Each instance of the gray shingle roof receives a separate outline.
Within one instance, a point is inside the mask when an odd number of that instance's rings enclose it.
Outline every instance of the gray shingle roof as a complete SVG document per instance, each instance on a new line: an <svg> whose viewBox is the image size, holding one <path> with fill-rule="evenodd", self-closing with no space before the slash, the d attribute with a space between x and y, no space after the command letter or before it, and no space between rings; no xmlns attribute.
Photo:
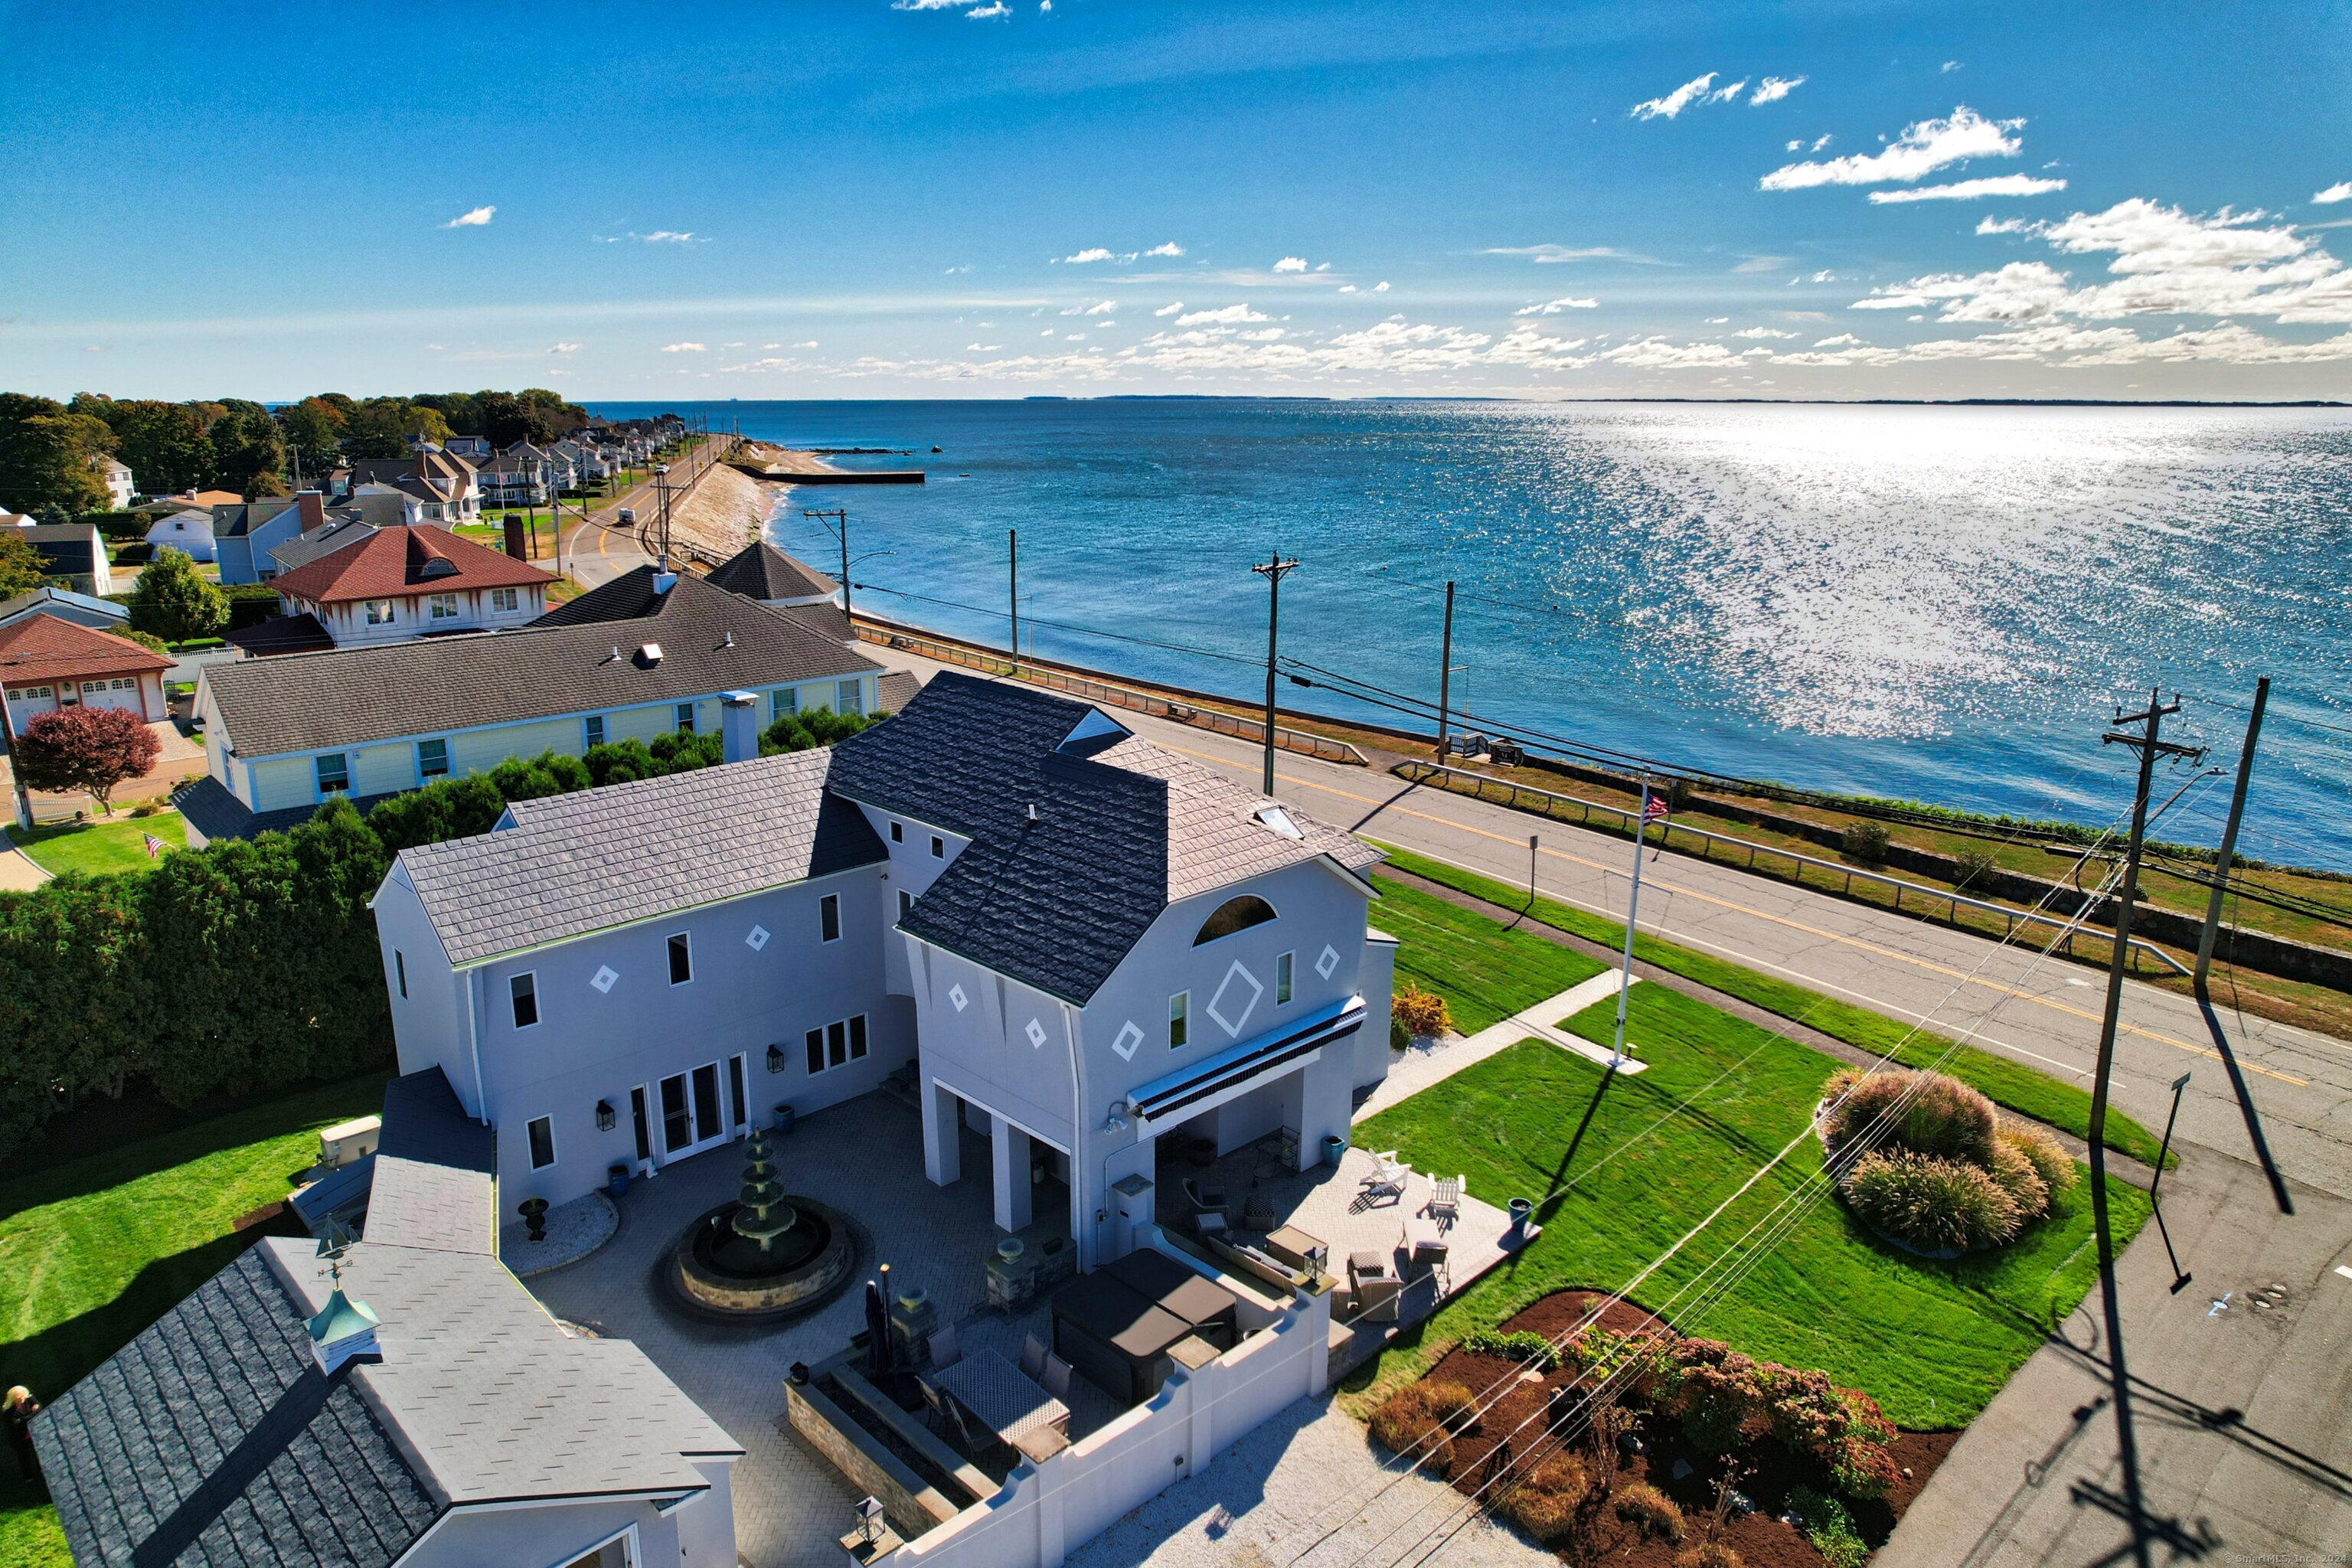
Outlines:
<svg viewBox="0 0 2352 1568"><path fill-rule="evenodd" d="M375 1161L363 1237L371 1243L495 1255L497 1246L494 1131L468 1118L444 1074L437 1068L397 1077L386 1086L383 1124Z"/></svg>
<svg viewBox="0 0 2352 1568"><path fill-rule="evenodd" d="M315 816L323 806L316 803L255 813L221 784L207 774L181 786L172 796L173 805L181 811L183 817L209 841L230 838L252 839L266 832L290 832ZM396 791L353 797L352 805L362 816Z"/></svg>
<svg viewBox="0 0 2352 1568"><path fill-rule="evenodd" d="M688 576L625 625L544 622L516 630L208 665L203 678L219 706L227 737L243 758L346 748L386 740L710 695L737 688L768 686L862 673L880 666L795 619ZM635 655L640 644L659 644L664 657L651 666Z"/></svg>
<svg viewBox="0 0 2352 1568"><path fill-rule="evenodd" d="M758 541L710 571L706 580L747 597L762 601L830 596L839 591L839 584L761 540Z"/></svg>
<svg viewBox="0 0 2352 1568"><path fill-rule="evenodd" d="M511 805L512 826L487 835L404 849L397 865L415 889L453 963L464 966L523 948L748 894L885 858L886 852L859 811L824 790L829 752L816 749Z"/></svg>
<svg viewBox="0 0 2352 1568"><path fill-rule="evenodd" d="M969 836L972 840L900 921L902 929L1071 1002L1085 1003L1170 903L1321 856L1359 873L1381 858L1371 847L1288 805L1284 808L1303 837L1291 839L1256 818L1267 797L1116 728L1069 747L1063 742L1095 710L1080 702L950 671L937 675L896 718L835 746L830 786L857 801ZM1040 820L1025 821L1034 802Z"/></svg>
<svg viewBox="0 0 2352 1568"><path fill-rule="evenodd" d="M77 1563L220 1568L256 1563L380 1568L395 1561L443 1511L423 1478L409 1467L353 1384L352 1371L326 1378L311 1358L303 1322L310 1309L288 1289L258 1247L242 1255L44 1411L34 1424L33 1438Z"/></svg>

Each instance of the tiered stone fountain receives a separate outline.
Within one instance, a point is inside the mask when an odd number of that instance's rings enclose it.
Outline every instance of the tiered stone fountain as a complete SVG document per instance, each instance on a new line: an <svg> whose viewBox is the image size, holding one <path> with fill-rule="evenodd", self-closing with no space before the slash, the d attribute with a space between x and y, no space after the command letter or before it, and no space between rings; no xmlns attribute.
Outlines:
<svg viewBox="0 0 2352 1568"><path fill-rule="evenodd" d="M787 1194L779 1178L766 1131L758 1130L746 1141L743 1182L737 1198L705 1214L688 1228L672 1252L672 1281L691 1303L709 1311L755 1321L784 1317L816 1307L847 1279L855 1259L856 1243L845 1217L811 1199Z"/></svg>

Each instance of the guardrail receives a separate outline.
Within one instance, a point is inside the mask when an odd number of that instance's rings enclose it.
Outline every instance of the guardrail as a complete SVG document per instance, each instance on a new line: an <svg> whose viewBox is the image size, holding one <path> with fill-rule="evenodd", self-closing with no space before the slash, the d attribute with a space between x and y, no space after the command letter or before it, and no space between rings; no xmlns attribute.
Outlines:
<svg viewBox="0 0 2352 1568"><path fill-rule="evenodd" d="M1893 889L1895 911L1911 913L1903 903L1906 893L1924 907L1923 918L1931 918L1935 904L1946 905L1945 917L1955 924L1961 907L2002 918L2004 942L2021 925L2045 927L2063 933L2063 948L2071 958L2074 937L2080 933L2079 918L2060 917L2005 905L1706 829L1670 821L1661 824L1660 847L1673 847L1673 835L1681 834L1700 841L1703 847L1719 844L1746 853L1746 867L1756 868L1759 855L1788 861L1800 882L1803 867L1843 877L1843 890L1850 896L1856 879ZM1611 820L1616 830L1632 834L1635 811L1461 769L1415 760L1399 763L1392 771L1412 783L1437 781L1439 786L1456 794L1455 781L1468 782L1473 795L1558 819L1574 807L1580 824L1591 826L1595 814ZM2129 940L2132 950L2184 976L2192 972L2165 950L2136 937ZM1701 848L1700 858L1717 859Z"/></svg>
<svg viewBox="0 0 2352 1568"><path fill-rule="evenodd" d="M898 623L860 616L856 630L860 637L947 662L1038 684L1095 701L1169 719L1264 744L1265 722L1182 701L1164 694L1118 684L1071 668L1024 658L1015 661L1005 654L940 634L916 630ZM1370 767L1370 761L1351 743L1276 724L1275 738L1276 748L1347 765Z"/></svg>

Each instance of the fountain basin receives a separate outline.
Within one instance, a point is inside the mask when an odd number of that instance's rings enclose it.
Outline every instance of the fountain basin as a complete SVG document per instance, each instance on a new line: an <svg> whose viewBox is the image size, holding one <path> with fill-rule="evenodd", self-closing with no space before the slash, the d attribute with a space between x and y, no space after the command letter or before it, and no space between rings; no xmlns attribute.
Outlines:
<svg viewBox="0 0 2352 1568"><path fill-rule="evenodd" d="M686 1229L674 1247L667 1271L672 1285L692 1304L709 1311L749 1319L783 1318L818 1306L849 1278L856 1258L856 1243L845 1216L806 1197L789 1196L782 1201L793 1212L793 1224L765 1249L733 1228L735 1216L744 1205L732 1200L706 1212Z"/></svg>

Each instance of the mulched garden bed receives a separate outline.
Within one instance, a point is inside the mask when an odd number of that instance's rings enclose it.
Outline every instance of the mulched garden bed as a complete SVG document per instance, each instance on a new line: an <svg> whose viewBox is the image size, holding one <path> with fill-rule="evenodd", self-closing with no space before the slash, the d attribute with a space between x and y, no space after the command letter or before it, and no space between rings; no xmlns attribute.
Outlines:
<svg viewBox="0 0 2352 1568"><path fill-rule="evenodd" d="M1596 1529L1594 1561L1607 1560L1612 1568L1670 1568L1675 1556L1696 1542L1702 1522L1712 1510L1723 1459L1693 1447L1675 1421L1643 1411L1633 1429L1645 1449L1620 1459L1617 1486L1647 1481L1679 1504L1690 1527L1680 1545L1644 1538L1606 1512ZM1454 1436L1452 1484L1468 1497L1496 1475L1497 1446L1517 1430L1515 1447L1524 1452L1547 1424L1543 1413L1550 1392L1575 1380L1571 1365L1538 1376L1507 1356L1455 1350L1430 1369L1423 1382L1461 1384L1482 1400L1499 1380L1518 1379L1472 1431ZM1735 1457L1743 1472L1734 1484L1756 1504L1754 1512L1729 1517L1719 1538L1749 1568L1819 1568L1825 1562L1802 1531L1781 1520L1790 1489L1802 1483L1822 1484L1769 1436L1743 1440ZM1901 1473L1884 1499L1846 1503L1861 1535L1874 1547L1881 1544L1958 1438L1958 1432L1905 1432L1886 1450ZM1580 1289L1549 1295L1502 1325L1504 1331L1531 1331L1557 1341L1577 1325L1602 1295ZM1603 1329L1625 1334L1654 1326L1659 1320L1627 1302L1612 1302L1598 1321ZM1591 1466L1593 1444L1589 1435L1580 1436L1570 1450ZM1501 1489L1487 1488L1481 1500L1491 1504ZM1678 1479L1678 1460L1689 1467Z"/></svg>

